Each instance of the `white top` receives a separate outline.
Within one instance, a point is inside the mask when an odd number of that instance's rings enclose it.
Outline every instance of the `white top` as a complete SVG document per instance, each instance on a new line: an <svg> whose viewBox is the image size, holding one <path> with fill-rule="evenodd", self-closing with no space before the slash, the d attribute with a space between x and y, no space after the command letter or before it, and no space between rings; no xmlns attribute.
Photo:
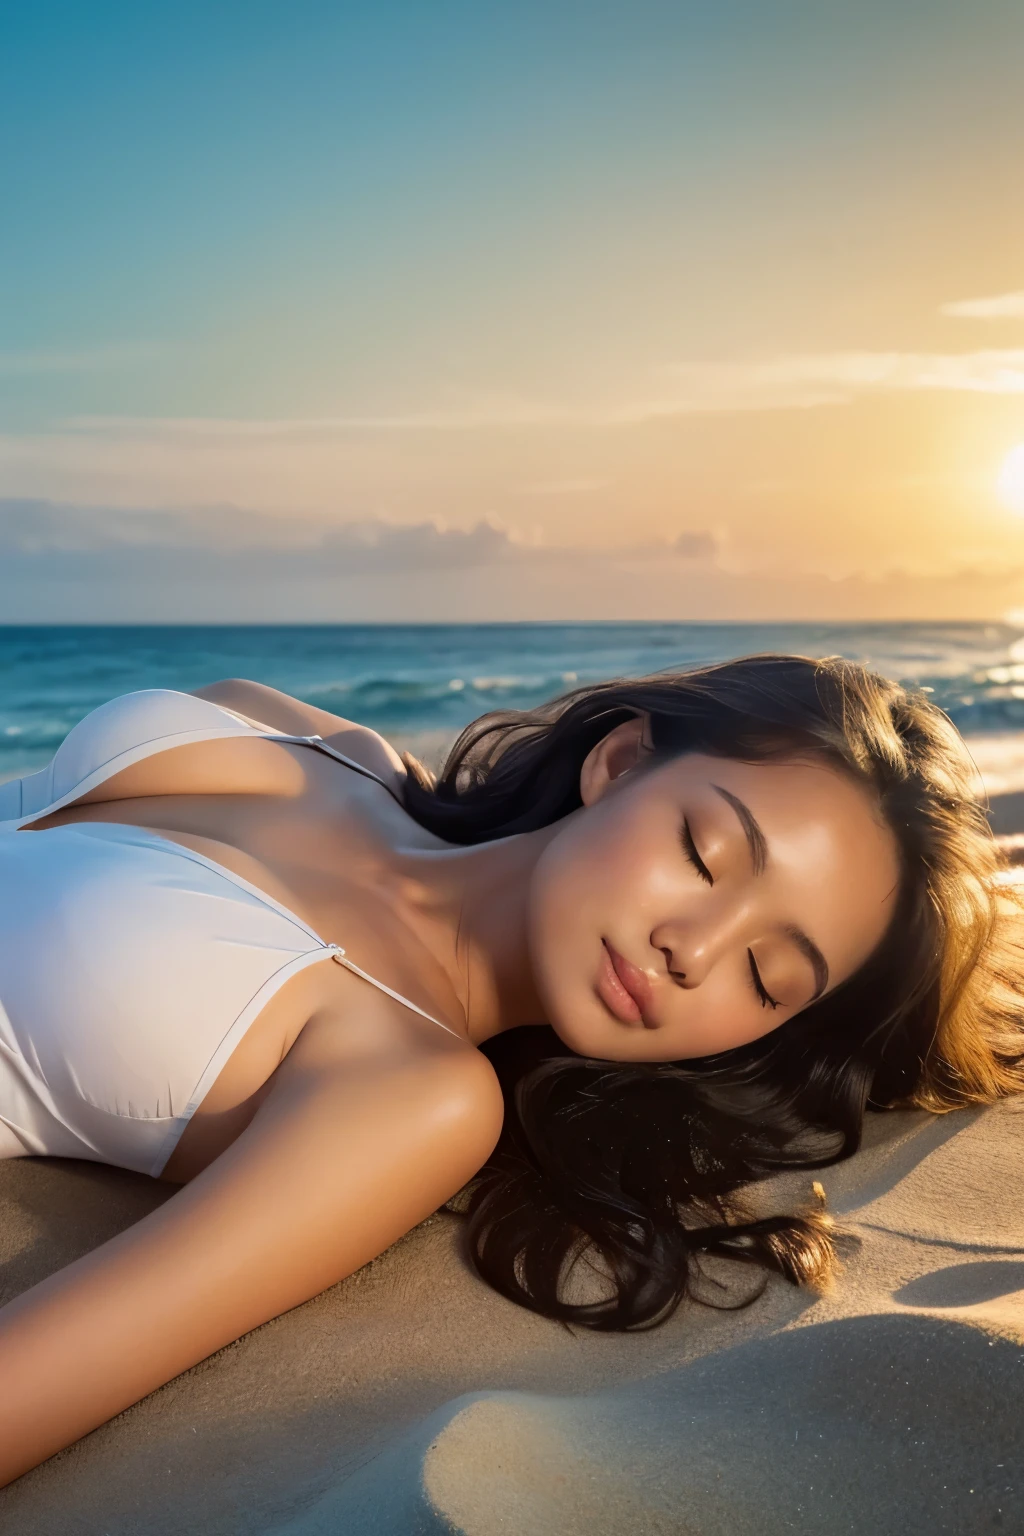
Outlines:
<svg viewBox="0 0 1024 1536"><path fill-rule="evenodd" d="M121 770L172 746L236 736L266 737L316 748L382 785L385 781L315 737L295 737L258 725L214 703L170 690L152 689L120 696L92 712L72 730L45 769L0 785L0 1157L36 1154L94 1159L158 1176L191 1118L244 1034L283 983L310 964L332 958L450 1033L457 1033L353 964L339 945L326 942L294 913L237 874L159 833L122 823L81 822L20 835L22 829L81 798Z"/></svg>

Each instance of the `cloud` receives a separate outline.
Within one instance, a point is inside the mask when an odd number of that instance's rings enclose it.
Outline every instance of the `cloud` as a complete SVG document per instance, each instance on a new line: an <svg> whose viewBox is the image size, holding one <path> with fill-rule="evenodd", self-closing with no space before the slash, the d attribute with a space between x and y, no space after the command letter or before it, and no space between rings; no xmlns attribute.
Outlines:
<svg viewBox="0 0 1024 1536"><path fill-rule="evenodd" d="M584 546L545 546L518 538L495 519L480 520L469 528L450 528L434 520L405 525L374 518L343 522L320 516L263 514L232 506L174 509L130 509L74 505L32 499L0 498L0 557L45 560L60 557L119 557L124 568L158 570L176 557L179 569L196 560L250 571L353 575L359 573L465 569L502 564L583 565L630 558L714 562L719 550L719 536L705 530L680 532L674 539L605 550Z"/></svg>
<svg viewBox="0 0 1024 1536"><path fill-rule="evenodd" d="M35 499L0 499L0 554L30 556L135 552L144 558L165 557L170 553L237 558L265 556L271 562L290 557L293 561L340 562L346 570L409 569L443 566L455 568L503 559L515 546L508 532L493 522L481 521L469 529L447 528L437 523L394 524L375 519L343 523L309 515L273 516L231 506L173 509L132 509L69 505Z"/></svg>
<svg viewBox="0 0 1024 1536"><path fill-rule="evenodd" d="M1024 348L978 350L966 353L840 352L784 355L769 359L718 363L683 363L670 368L678 389L660 402L647 402L647 413L670 415L688 411L736 411L803 408L844 402L867 393L929 391L1007 394L1024 393Z"/></svg>
<svg viewBox="0 0 1024 1536"><path fill-rule="evenodd" d="M782 621L799 619L832 622L878 619L980 619L1024 607L1024 570L1008 566L996 573L962 571L933 577L893 572L872 579L856 574L834 581L797 569L782 569L768 581L760 571L735 572L707 560L688 560L663 549L625 559L617 552L561 549L514 554L475 566L427 565L367 568L349 560L302 551L242 550L233 556L181 548L166 551L130 547L0 556L0 611L7 623L202 623L514 622L523 620Z"/></svg>
<svg viewBox="0 0 1024 1536"><path fill-rule="evenodd" d="M674 554L683 559L693 561L713 561L719 553L719 539L716 534L705 531L699 532L682 532L671 542L670 549Z"/></svg>
<svg viewBox="0 0 1024 1536"><path fill-rule="evenodd" d="M612 502L625 477L622 456L635 450L628 436L649 424L756 413L839 408L846 402L964 395L1019 398L1024 396L1024 347L951 352L849 351L791 353L755 358L686 361L663 367L612 397L554 401L485 397L412 412L252 418L77 416L44 428L0 435L0 492L15 496L119 505L222 506L231 502L271 509L300 507L354 516L362 507L410 518L416 510L452 515L463 524L472 506L535 505L546 522L568 521L590 496ZM558 473L566 444L571 442L580 473Z"/></svg>
<svg viewBox="0 0 1024 1536"><path fill-rule="evenodd" d="M100 439L115 437L128 442L215 442L283 438L321 440L356 434L467 432L553 426L614 427L674 416L803 408L841 403L866 393L932 391L1003 394L1024 393L1024 348L978 350L960 353L849 351L780 355L761 359L697 360L668 365L661 372L671 385L656 395L636 395L616 401L572 402L494 398L452 407L401 413L260 419L76 416L64 424L70 433ZM598 488L596 481L578 479L547 482L524 488L524 494L565 494Z"/></svg>
<svg viewBox="0 0 1024 1536"><path fill-rule="evenodd" d="M80 415L69 419L65 424L73 432L120 435L148 439L176 438L319 437L352 433L411 432L464 432L491 428L526 427L588 419L587 408L544 401L488 398L454 405L406 412L352 413L343 415L289 418L148 417Z"/></svg>
<svg viewBox="0 0 1024 1536"><path fill-rule="evenodd" d="M1024 289L993 296L950 302L941 306L940 313L951 317L986 320L1024 319Z"/></svg>
<svg viewBox="0 0 1024 1536"><path fill-rule="evenodd" d="M396 621L639 620L744 620L904 618L978 618L1024 607L1024 569L1019 560L975 560L941 570L902 569L852 570L834 579L777 554L737 566L725 535L711 528L680 530L669 540L611 548L523 543L494 520L460 530L429 522L399 525L372 518L346 524L324 517L267 515L228 505L197 509L129 509L12 499L0 500L0 612L7 623L101 622L156 623Z"/></svg>

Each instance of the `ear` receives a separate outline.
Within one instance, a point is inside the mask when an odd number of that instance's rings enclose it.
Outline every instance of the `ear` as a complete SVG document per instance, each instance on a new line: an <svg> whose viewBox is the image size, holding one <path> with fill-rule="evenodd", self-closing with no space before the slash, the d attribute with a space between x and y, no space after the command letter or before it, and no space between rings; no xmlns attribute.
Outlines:
<svg viewBox="0 0 1024 1536"><path fill-rule="evenodd" d="M611 785L636 766L642 755L642 746L647 720L646 715L640 715L617 726L592 748L581 767L580 792L584 807L599 801Z"/></svg>

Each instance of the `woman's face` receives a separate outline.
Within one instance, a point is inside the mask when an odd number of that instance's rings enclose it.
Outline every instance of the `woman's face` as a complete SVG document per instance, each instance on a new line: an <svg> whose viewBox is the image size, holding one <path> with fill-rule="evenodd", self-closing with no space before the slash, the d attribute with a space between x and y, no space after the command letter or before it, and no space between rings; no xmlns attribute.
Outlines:
<svg viewBox="0 0 1024 1536"><path fill-rule="evenodd" d="M884 936L896 902L899 873L896 840L863 788L828 766L796 762L755 764L691 753L657 765L637 761L642 722L632 721L609 734L589 755L581 772L582 809L569 816L537 862L530 894L530 947L536 984L552 1027L572 1050L587 1056L620 1061L657 1061L695 1058L748 1043L764 1035L856 972Z"/></svg>

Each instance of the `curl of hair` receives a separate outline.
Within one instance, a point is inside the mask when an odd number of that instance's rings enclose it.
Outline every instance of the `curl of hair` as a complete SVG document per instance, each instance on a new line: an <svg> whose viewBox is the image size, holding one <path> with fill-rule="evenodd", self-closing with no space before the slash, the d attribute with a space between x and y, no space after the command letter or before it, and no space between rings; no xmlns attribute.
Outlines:
<svg viewBox="0 0 1024 1536"><path fill-rule="evenodd" d="M471 844L547 826L580 807L580 773L586 755L615 725L646 715L654 763L694 751L750 762L809 760L830 764L869 790L898 843L902 876L895 914L882 944L854 976L753 1044L699 1060L637 1065L585 1059L569 1051L547 1025L500 1034L485 1046L507 1101L505 1125L495 1152L468 1189L464 1207L470 1256L480 1275L506 1297L552 1318L607 1331L650 1327L667 1318L695 1288L702 1253L738 1258L820 1289L837 1264L836 1232L821 1208L752 1220L737 1192L776 1171L820 1168L851 1155L859 1146L865 1109L912 1105L938 1113L1024 1089L1020 920L999 884L1000 857L975 787L974 766L953 724L928 699L843 659L764 654L688 671L581 687L534 710L484 715L461 734L436 781L410 758L406 808L420 824L454 844ZM572 1299L570 1277L582 1260L604 1277L599 1299Z"/></svg>

